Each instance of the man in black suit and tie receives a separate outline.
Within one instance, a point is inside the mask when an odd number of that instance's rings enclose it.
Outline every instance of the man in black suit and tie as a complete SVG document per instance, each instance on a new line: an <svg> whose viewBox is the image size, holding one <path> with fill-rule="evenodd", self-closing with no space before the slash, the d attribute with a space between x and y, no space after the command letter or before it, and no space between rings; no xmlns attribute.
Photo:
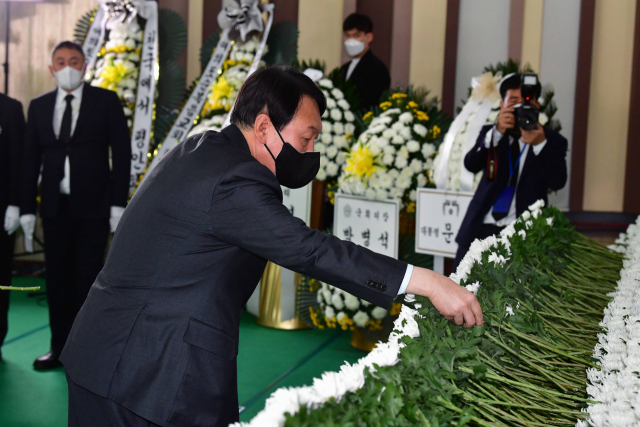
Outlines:
<svg viewBox="0 0 640 427"><path fill-rule="evenodd" d="M61 365L58 359L74 320L102 266L110 229L114 231L128 198L131 151L129 130L117 93L84 84L85 60L81 47L73 42L61 42L52 51L50 71L59 84L56 89L32 100L29 107L23 159L20 206L21 214L20 222L25 233L26 242L31 241L36 219L38 177L42 171L40 215L43 220L47 293L52 336L50 351L35 360L34 367L41 370L54 368Z"/></svg>
<svg viewBox="0 0 640 427"><path fill-rule="evenodd" d="M382 307L388 307L400 292L427 295L444 316L468 327L482 323L481 309L474 295L443 276L373 252L308 227L282 204L281 184L294 189L310 183L319 169L319 154L312 149L322 127L321 118L327 103L321 91L307 76L289 66L261 69L246 80L238 94L230 125L221 132L209 132L191 137L169 152L143 182L133 197L116 232L106 262L77 317L61 357L66 370L69 387L69 425L75 427L100 425L119 426L139 426L222 427L238 420L236 356L238 349L239 323L243 308L256 286L268 261L332 284Z"/></svg>
<svg viewBox="0 0 640 427"><path fill-rule="evenodd" d="M528 207L539 199L547 200L548 191L557 191L564 187L567 179L566 154L568 145L567 140L558 133L539 124L533 131L521 130L519 139L513 132L517 125L515 121L514 107L523 102L521 90L521 75L515 73L505 77L500 84L501 102L501 109L495 125L485 126L480 133L476 144L466 156L464 162L466 169L474 173L483 171L483 176L471 202L457 236L458 249L454 264L454 269L459 264L475 239L483 239L499 233L504 227L518 218ZM538 109L540 105L538 99L541 93L540 83L536 82L535 94L530 103Z"/></svg>
<svg viewBox="0 0 640 427"><path fill-rule="evenodd" d="M360 96L360 108L368 109L379 104L381 95L390 88L391 80L389 72L385 64L373 54L370 48L370 44L373 40L373 24L369 16L353 13L346 18L343 24L343 35L345 48L352 60L343 65L340 70L344 79L354 84L356 93Z"/></svg>
<svg viewBox="0 0 640 427"><path fill-rule="evenodd" d="M25 124L25 120L21 102L0 94L0 212L4 212L4 229L0 231L0 286L10 286L13 256L15 243L15 232L19 227L19 180ZM8 327L9 291L0 291L0 348L6 336ZM2 359L2 355L0 350L0 362Z"/></svg>

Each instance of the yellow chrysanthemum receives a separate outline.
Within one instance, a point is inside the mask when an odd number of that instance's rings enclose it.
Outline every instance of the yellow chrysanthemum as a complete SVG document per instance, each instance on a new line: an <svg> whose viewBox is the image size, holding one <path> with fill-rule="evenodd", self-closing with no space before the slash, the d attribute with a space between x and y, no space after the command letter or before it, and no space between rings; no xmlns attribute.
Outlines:
<svg viewBox="0 0 640 427"><path fill-rule="evenodd" d="M122 63L110 63L104 67L103 71L101 72L99 76L102 80L99 84L100 87L111 90L115 90L118 83L123 79L129 75L133 70L127 67Z"/></svg>
<svg viewBox="0 0 640 427"><path fill-rule="evenodd" d="M335 191L330 191L327 193L329 200L330 204L332 204L333 205L335 201Z"/></svg>
<svg viewBox="0 0 640 427"><path fill-rule="evenodd" d="M391 99L399 99L406 98L408 95L404 93L394 93L391 97Z"/></svg>
<svg viewBox="0 0 640 427"><path fill-rule="evenodd" d="M372 120L374 117L374 116L373 112L370 111L368 112L363 116L363 120L365 121L371 118Z"/></svg>
<svg viewBox="0 0 640 427"><path fill-rule="evenodd" d="M406 107L408 109L414 108L418 108L419 106L416 102L412 101L409 101Z"/></svg>
<svg viewBox="0 0 640 427"><path fill-rule="evenodd" d="M402 305L401 303L394 303L396 302L392 303L391 307L389 311L389 314L392 316L398 315L400 313Z"/></svg>
<svg viewBox="0 0 640 427"><path fill-rule="evenodd" d="M392 107L393 104L390 102L387 101L380 104L380 108L384 109L382 110L386 110L391 107Z"/></svg>
<svg viewBox="0 0 640 427"><path fill-rule="evenodd" d="M416 211L416 204L415 202L411 202L406 205L407 214L408 213L412 213Z"/></svg>
<svg viewBox="0 0 640 427"><path fill-rule="evenodd" d="M347 159L347 165L345 169L348 172L361 178L366 176L367 178L371 176L376 169L375 160L373 155L369 148L361 144L356 149L352 150Z"/></svg>
<svg viewBox="0 0 640 427"><path fill-rule="evenodd" d="M436 125L434 125L432 129L433 137L435 138L442 132L440 128Z"/></svg>
<svg viewBox="0 0 640 427"><path fill-rule="evenodd" d="M429 119L429 117L425 112L421 111L416 111L416 118L421 121L428 121Z"/></svg>

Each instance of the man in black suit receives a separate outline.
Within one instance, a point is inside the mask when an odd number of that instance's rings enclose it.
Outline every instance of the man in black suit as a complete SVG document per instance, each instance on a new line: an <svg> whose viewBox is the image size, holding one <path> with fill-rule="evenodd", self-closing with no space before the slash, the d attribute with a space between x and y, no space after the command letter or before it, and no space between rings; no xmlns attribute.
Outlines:
<svg viewBox="0 0 640 427"><path fill-rule="evenodd" d="M20 220L27 242L32 238L36 217L38 179L42 169L40 215L43 220L47 293L52 334L50 351L34 361L34 368L42 370L60 366L59 357L77 313L102 267L110 229L114 231L128 199L131 150L128 126L118 96L114 92L84 84L85 58L80 46L72 42L62 42L52 51L50 71L58 83L57 89L33 99L30 103L24 149L20 204L21 216Z"/></svg>
<svg viewBox="0 0 640 427"><path fill-rule="evenodd" d="M230 125L221 132L209 132L189 138L170 151L143 182L125 212L112 243L108 258L75 322L61 358L65 366L69 388L69 425L75 427L100 425L222 427L238 420L236 358L241 314L269 260L284 267L322 280L386 308L400 292L427 295L444 316L468 327L482 323L482 313L474 295L443 276L376 253L308 227L282 204L281 184L295 189L312 181L319 167L319 154L313 152L314 142L322 128L321 117L327 102L318 87L300 71L285 66L262 69L250 76L239 91Z"/></svg>
<svg viewBox="0 0 640 427"><path fill-rule="evenodd" d="M564 187L567 179L566 159L568 141L555 131L537 124L536 129L530 131L522 130L519 138L513 136L513 131L516 125L513 107L523 102L521 91L521 75L513 74L504 78L500 84L501 102L501 109L495 125L485 126L480 133L476 144L466 156L464 162L466 169L474 173L483 171L483 176L470 204L456 239L458 247L454 268L458 265L475 239L483 239L496 234L522 214L528 207L539 199L547 200L548 191L557 191ZM535 95L531 103L538 108L541 89L538 81L535 90ZM491 169L496 173L491 177Z"/></svg>
<svg viewBox="0 0 640 427"><path fill-rule="evenodd" d="M368 109L379 104L381 96L390 86L391 80L389 72L385 64L373 54L370 48L370 44L373 40L373 24L369 16L353 13L346 18L343 24L343 35L345 48L352 60L342 66L340 71L344 79L354 84L355 90L360 99L360 108Z"/></svg>
<svg viewBox="0 0 640 427"><path fill-rule="evenodd" d="M4 223L4 230L0 230L0 286L10 286L13 256L15 241L15 232L19 227L19 177L25 125L25 120L21 102L0 94L0 212L5 212ZM9 291L0 291L0 348L6 336L8 327ZM2 359L2 355L0 350L0 362Z"/></svg>

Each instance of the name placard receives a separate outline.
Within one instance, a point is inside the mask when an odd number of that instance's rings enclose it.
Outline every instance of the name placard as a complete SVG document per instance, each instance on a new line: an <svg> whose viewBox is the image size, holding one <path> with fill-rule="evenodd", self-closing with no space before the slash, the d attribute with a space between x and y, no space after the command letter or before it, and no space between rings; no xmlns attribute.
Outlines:
<svg viewBox="0 0 640 427"><path fill-rule="evenodd" d="M473 195L473 192L454 192L429 188L419 188L417 192L416 237L416 253L428 254L438 256L455 257L457 249L457 244L455 240Z"/></svg>
<svg viewBox="0 0 640 427"><path fill-rule="evenodd" d="M367 248L375 252L398 259L399 230L399 215L401 204L400 200L374 201L361 197L343 194L336 194L334 209L334 235L343 240L350 241Z"/></svg>
<svg viewBox="0 0 640 427"><path fill-rule="evenodd" d="M283 203L291 213L294 216L303 220L308 226L310 221L311 202L312 192L312 184L309 184L304 187L297 189L292 189L282 186L281 187L283 195Z"/></svg>

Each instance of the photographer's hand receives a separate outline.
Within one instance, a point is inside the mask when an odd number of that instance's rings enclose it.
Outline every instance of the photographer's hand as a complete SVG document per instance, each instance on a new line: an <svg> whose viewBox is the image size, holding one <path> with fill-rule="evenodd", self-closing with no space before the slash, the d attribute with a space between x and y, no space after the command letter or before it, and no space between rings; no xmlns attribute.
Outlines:
<svg viewBox="0 0 640 427"><path fill-rule="evenodd" d="M522 133L520 138L523 143L529 144L533 146L537 145L547 140L542 127L539 123L535 129L530 131L523 130L521 129Z"/></svg>
<svg viewBox="0 0 640 427"><path fill-rule="evenodd" d="M514 109L509 107L504 107L498 115L497 119L496 128L501 134L505 134L508 129L514 128L515 122Z"/></svg>

